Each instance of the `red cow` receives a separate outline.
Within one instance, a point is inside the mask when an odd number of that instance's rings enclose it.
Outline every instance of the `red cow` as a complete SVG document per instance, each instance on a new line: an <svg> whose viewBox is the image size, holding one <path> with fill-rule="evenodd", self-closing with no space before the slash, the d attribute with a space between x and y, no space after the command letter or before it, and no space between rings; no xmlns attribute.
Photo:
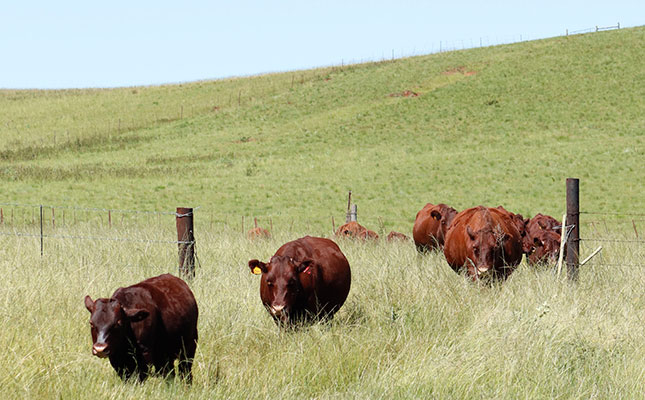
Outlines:
<svg viewBox="0 0 645 400"><path fill-rule="evenodd" d="M538 213L532 218L527 222L527 231L529 235L533 235L542 230L551 230L561 235L561 223L551 216Z"/></svg>
<svg viewBox="0 0 645 400"><path fill-rule="evenodd" d="M423 252L429 251L435 249L442 248L444 244L445 235L452 221L457 214L455 209L442 203L437 205L428 203L417 213L413 229L413 238L418 251Z"/></svg>
<svg viewBox="0 0 645 400"><path fill-rule="evenodd" d="M267 264L254 258L247 263L254 274L261 274L260 295L262 302L278 325L289 326L296 322L310 322L319 318L331 318L342 305L346 299L350 289L351 275L349 263L340 249L333 241L325 238L307 236L290 242L280 247Z"/></svg>
<svg viewBox="0 0 645 400"><path fill-rule="evenodd" d="M561 235L551 230L540 230L530 237L533 244L527 255L528 262L532 265L540 263L556 263L558 259L559 255L561 240Z"/></svg>
<svg viewBox="0 0 645 400"><path fill-rule="evenodd" d="M387 235L386 240L391 242L394 241L407 241L411 239L406 235L402 233L394 231L392 231Z"/></svg>
<svg viewBox="0 0 645 400"><path fill-rule="evenodd" d="M247 232L247 236L249 240L260 239L266 239L271 238L271 235L269 231L263 228L259 227L255 227Z"/></svg>
<svg viewBox="0 0 645 400"><path fill-rule="evenodd" d="M506 213L510 216L512 221L515 225L519 232L522 239L522 248L524 253L528 255L533 245L532 240L527 231L526 226L530 219L526 219L520 214L516 214L507 210L501 205L495 208Z"/></svg>
<svg viewBox="0 0 645 400"><path fill-rule="evenodd" d="M512 219L507 212L494 208L479 206L462 211L455 217L445 238L444 254L449 265L457 272L465 267L469 276L476 280L482 275L491 275L497 277L506 278L521 261L523 256L521 235Z"/></svg>
<svg viewBox="0 0 645 400"><path fill-rule="evenodd" d="M93 342L92 354L101 358L109 357L110 363L120 377L125 380L134 377L141 381L146 380L151 366L155 366L155 372L165 376L174 375L174 360L179 359L178 368L180 376L188 381L192 381L192 364L197 344L198 334L197 330L198 308L194 295L186 283L181 279L169 274L152 277L132 286L117 289L111 298L100 298L93 302L90 296L85 296L85 306L91 314L90 323Z"/></svg>
<svg viewBox="0 0 645 400"><path fill-rule="evenodd" d="M344 236L349 238L372 239L378 239L379 235L375 232L364 227L355 221L351 221L343 225L338 228L335 233L336 236Z"/></svg>

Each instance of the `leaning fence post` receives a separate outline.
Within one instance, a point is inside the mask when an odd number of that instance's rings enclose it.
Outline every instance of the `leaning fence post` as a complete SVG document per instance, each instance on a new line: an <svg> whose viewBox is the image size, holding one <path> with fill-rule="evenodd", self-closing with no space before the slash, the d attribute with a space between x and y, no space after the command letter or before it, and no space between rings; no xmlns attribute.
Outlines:
<svg viewBox="0 0 645 400"><path fill-rule="evenodd" d="M184 277L191 278L195 276L195 272L194 251L195 243L193 227L193 208L176 207L176 223L178 243L179 259L179 274Z"/></svg>
<svg viewBox="0 0 645 400"><path fill-rule="evenodd" d="M571 226L571 230L567 240L567 252L566 257L568 277L571 281L576 281L578 277L579 257L579 243L580 239L579 222L579 179L575 178L567 178L566 183L566 191L567 219L566 226L562 229L567 229Z"/></svg>

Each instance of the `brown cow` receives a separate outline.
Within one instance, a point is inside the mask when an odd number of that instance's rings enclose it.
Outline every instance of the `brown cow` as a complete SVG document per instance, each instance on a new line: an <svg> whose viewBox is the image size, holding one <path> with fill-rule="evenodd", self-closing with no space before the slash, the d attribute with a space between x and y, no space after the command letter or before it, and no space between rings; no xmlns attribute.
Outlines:
<svg viewBox="0 0 645 400"><path fill-rule="evenodd" d="M551 230L540 230L531 235L531 240L533 244L530 250L527 254L528 263L532 265L540 263L549 263L553 264L557 262L560 250L561 235Z"/></svg>
<svg viewBox="0 0 645 400"><path fill-rule="evenodd" d="M321 318L331 318L342 305L346 299L350 289L351 275L349 263L340 249L333 241L325 238L307 236L290 242L280 247L267 264L254 258L247 263L254 274L261 274L260 295L262 302L279 326L291 326L297 322L309 322Z"/></svg>
<svg viewBox="0 0 645 400"><path fill-rule="evenodd" d="M444 244L445 235L452 221L457 214L455 209L442 203L437 205L428 203L417 213L413 229L413 238L418 251L423 252L442 248Z"/></svg>
<svg viewBox="0 0 645 400"><path fill-rule="evenodd" d="M476 280L482 275L491 275L495 277L506 278L522 260L523 253L521 236L515 224L507 212L494 208L479 206L462 211L455 217L445 238L444 254L449 265L457 272L465 267L469 276Z"/></svg>
<svg viewBox="0 0 645 400"><path fill-rule="evenodd" d="M559 254L561 238L561 222L550 216L539 213L528 221L526 225L527 235L531 244L530 248L526 253L529 264L544 263L553 263L557 261Z"/></svg>
<svg viewBox="0 0 645 400"><path fill-rule="evenodd" d="M499 210L504 212L508 214L518 230L522 239L522 248L524 253L528 255L533 246L532 240L527 231L526 226L530 219L526 219L520 214L516 214L507 210L501 205L495 208Z"/></svg>
<svg viewBox="0 0 645 400"><path fill-rule="evenodd" d="M408 236L402 233L394 231L392 231L387 235L386 240L391 242L394 241L409 241L410 239Z"/></svg>
<svg viewBox="0 0 645 400"><path fill-rule="evenodd" d="M551 216L538 213L532 218L527 222L526 228L529 235L533 235L542 230L551 230L561 235L561 223Z"/></svg>
<svg viewBox="0 0 645 400"><path fill-rule="evenodd" d="M269 231L263 228L259 227L255 227L247 232L247 236L249 240L260 239L266 239L271 238L271 235Z"/></svg>
<svg viewBox="0 0 645 400"><path fill-rule="evenodd" d="M100 298L93 302L90 296L85 296L85 306L91 314L90 322L93 345L92 351L95 356L102 358L108 357L112 366L123 381L133 377L141 381L147 378L151 366L155 366L155 372L164 376L174 375L174 360L179 359L178 368L180 376L190 382L192 381L192 364L197 344L198 334L197 330L198 308L194 295L186 283L181 279L169 274L165 274L147 279L137 284L116 290L111 298Z"/></svg>
<svg viewBox="0 0 645 400"><path fill-rule="evenodd" d="M375 232L364 227L355 221L351 221L343 225L338 228L335 233L336 236L344 236L349 238L372 239L378 239L379 235Z"/></svg>

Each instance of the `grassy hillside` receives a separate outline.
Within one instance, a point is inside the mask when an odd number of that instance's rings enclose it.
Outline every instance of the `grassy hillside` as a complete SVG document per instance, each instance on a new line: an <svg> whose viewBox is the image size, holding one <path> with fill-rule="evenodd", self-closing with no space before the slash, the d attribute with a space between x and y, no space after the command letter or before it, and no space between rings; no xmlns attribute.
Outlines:
<svg viewBox="0 0 645 400"><path fill-rule="evenodd" d="M640 398L645 390L644 309L645 247L633 241L632 225L585 221L583 236L626 241L604 241L602 253L581 269L577 285L555 277L551 269L521 266L504 284L478 285L453 273L439 252L419 257L411 243L338 241L352 268L352 287L347 301L334 320L295 332L279 332L260 303L257 277L245 265L252 258L266 260L285 242L306 234L328 234L331 215L342 221L349 188L359 206L359 220L370 228L410 232L415 214L427 202L446 202L460 209L478 204L498 205L525 214L544 212L558 216L564 207L564 179L580 177L582 210L643 213L645 118L644 27L382 62L230 80L157 87L56 91L0 91L0 203L58 204L105 208L173 210L177 206L201 206L195 219L199 265L191 285L200 306L199 339L192 387L154 377L143 385L123 384L106 361L93 357L83 296L109 296L115 289L164 272L176 273L177 251L173 215L113 213L111 228L103 212L57 209L55 228L48 220L43 257L38 238L12 235L11 229L36 235L34 208L5 207L0 243L0 326L0 398L176 399L321 398L460 398ZM240 234L241 217L270 218L275 227L272 240L250 241ZM580 255L588 255L598 243L583 240Z"/></svg>
<svg viewBox="0 0 645 400"><path fill-rule="evenodd" d="M272 216L276 223L293 220L329 225L331 215L342 218L349 188L358 204L360 220L375 229L380 216L386 229L409 231L415 214L426 202L446 202L459 209L479 204L499 205L524 214L543 212L558 214L563 210L565 177L580 177L582 207L586 210L642 210L645 204L642 194L645 133L645 80L643 46L645 31L642 27L364 64L246 78L166 86L92 90L41 91L0 91L0 173L5 201L166 210L179 206L199 206L219 216ZM398 96L407 90L417 93L416 97Z"/></svg>

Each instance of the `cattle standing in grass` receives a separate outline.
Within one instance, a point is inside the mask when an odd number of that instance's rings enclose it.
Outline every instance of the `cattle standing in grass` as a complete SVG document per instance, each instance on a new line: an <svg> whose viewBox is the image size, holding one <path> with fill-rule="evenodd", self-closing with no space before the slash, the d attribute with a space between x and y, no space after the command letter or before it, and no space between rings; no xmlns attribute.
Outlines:
<svg viewBox="0 0 645 400"><path fill-rule="evenodd" d="M530 247L526 252L529 264L544 263L555 263L559 255L561 236L561 222L550 216L539 213L527 221L526 227L527 235L529 239Z"/></svg>
<svg viewBox="0 0 645 400"><path fill-rule="evenodd" d="M551 230L561 235L561 223L551 216L538 213L534 217L527 221L526 228L529 235L533 235L542 230Z"/></svg>
<svg viewBox="0 0 645 400"><path fill-rule="evenodd" d="M349 238L372 239L378 239L379 235L375 232L364 227L355 221L351 221L343 225L338 228L335 233L336 236L344 236Z"/></svg>
<svg viewBox="0 0 645 400"><path fill-rule="evenodd" d="M289 242L280 247L267 264L254 258L247 263L254 274L261 274L260 295L262 302L278 325L289 325L295 322L307 322L320 318L331 318L342 305L346 299L350 289L351 275L349 263L340 249L333 241L324 238L305 236L305 237Z"/></svg>
<svg viewBox="0 0 645 400"><path fill-rule="evenodd" d="M523 255L521 235L508 212L493 208L478 206L460 212L454 219L446 235L444 253L448 264L456 271L466 268L469 276L476 280L483 275L491 275L495 277L506 278L521 261Z"/></svg>
<svg viewBox="0 0 645 400"><path fill-rule="evenodd" d="M561 239L560 235L554 231L550 230L542 230L534 233L531 237L532 246L530 250L527 254L528 263L532 265L543 263L555 264L557 262L559 255Z"/></svg>
<svg viewBox="0 0 645 400"><path fill-rule="evenodd" d="M455 209L442 203L435 205L428 203L417 213L413 229L413 238L418 251L423 252L442 248L444 244L445 235L452 221L457 214Z"/></svg>
<svg viewBox="0 0 645 400"><path fill-rule="evenodd" d="M386 240L390 242L397 241L409 241L410 239L408 236L402 233L394 231L392 231L387 235Z"/></svg>
<svg viewBox="0 0 645 400"><path fill-rule="evenodd" d="M174 360L179 359L178 368L180 376L188 381L192 381L192 365L198 338L197 328L198 308L193 293L184 281L169 274L152 277L132 286L117 289L111 298L100 298L94 301L89 296L85 296L85 305L91 314L90 322L93 345L92 351L95 356L102 358L108 357L112 366L120 377L125 380L133 377L141 381L147 378L150 367L154 366L156 373L166 376L174 375Z"/></svg>
<svg viewBox="0 0 645 400"><path fill-rule="evenodd" d="M260 239L267 239L271 238L271 235L269 231L263 228L259 227L255 227L247 232L247 236L249 240Z"/></svg>

